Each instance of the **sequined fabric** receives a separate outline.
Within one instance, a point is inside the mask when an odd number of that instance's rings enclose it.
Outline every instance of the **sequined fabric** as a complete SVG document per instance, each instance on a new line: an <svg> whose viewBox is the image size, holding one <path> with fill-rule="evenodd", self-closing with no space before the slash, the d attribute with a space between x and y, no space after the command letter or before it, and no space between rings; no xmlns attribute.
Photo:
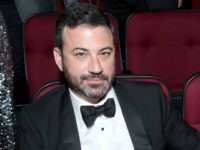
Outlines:
<svg viewBox="0 0 200 150"><path fill-rule="evenodd" d="M11 48L9 45L7 32L5 22L1 12L0 13L0 150L14 150L15 148L15 133L14 129L15 125L15 119L13 101L13 74L12 65Z"/></svg>

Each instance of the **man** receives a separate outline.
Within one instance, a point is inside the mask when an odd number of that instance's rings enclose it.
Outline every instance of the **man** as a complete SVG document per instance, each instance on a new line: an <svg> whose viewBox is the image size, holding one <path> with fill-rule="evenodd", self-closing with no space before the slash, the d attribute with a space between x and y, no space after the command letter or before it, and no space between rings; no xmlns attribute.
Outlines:
<svg viewBox="0 0 200 150"><path fill-rule="evenodd" d="M70 4L66 9L57 22L56 35L56 39L57 47L54 48L53 52L56 63L60 70L64 72L66 78L67 84L59 87L48 93L38 101L23 109L21 116L21 122L22 132L20 140L20 149L23 150L120 150L164 150L166 145L170 148L175 150L179 149L184 150L200 150L200 136L198 132L192 128L190 128L172 108L163 95L160 88L157 84L139 83L117 80L114 79L115 73L115 48L113 42L113 28L111 24L104 14L93 5L81 4ZM88 105L93 106L88 109Z"/></svg>

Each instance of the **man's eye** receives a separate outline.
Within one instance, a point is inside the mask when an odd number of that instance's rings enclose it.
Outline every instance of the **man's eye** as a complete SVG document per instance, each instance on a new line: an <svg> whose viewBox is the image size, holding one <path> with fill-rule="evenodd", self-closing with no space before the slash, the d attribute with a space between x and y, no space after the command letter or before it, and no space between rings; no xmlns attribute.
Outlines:
<svg viewBox="0 0 200 150"><path fill-rule="evenodd" d="M86 56L86 54L84 53L79 52L81 53L76 53L75 56L81 56L79 57Z"/></svg>
<svg viewBox="0 0 200 150"><path fill-rule="evenodd" d="M84 61L82 60L86 60L87 56L87 53L81 52L79 52L75 54L75 57L79 60Z"/></svg>
<svg viewBox="0 0 200 150"><path fill-rule="evenodd" d="M111 53L109 52L102 52L101 55L105 57L108 56L110 56Z"/></svg>

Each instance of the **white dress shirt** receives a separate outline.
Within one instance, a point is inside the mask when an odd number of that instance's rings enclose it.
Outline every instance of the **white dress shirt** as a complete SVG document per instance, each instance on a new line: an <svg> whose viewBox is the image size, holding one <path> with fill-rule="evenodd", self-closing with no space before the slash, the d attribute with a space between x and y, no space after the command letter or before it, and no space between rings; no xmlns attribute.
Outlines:
<svg viewBox="0 0 200 150"><path fill-rule="evenodd" d="M78 97L70 90L70 95L72 102L73 107L75 114L81 145L81 149L84 150L134 150L134 148L127 128L119 103L113 88L108 92L108 93L104 99L97 104L92 104L83 100L82 100ZM88 128L85 124L82 118L82 116L80 110L80 106L85 105L89 105L96 106L104 104L105 102L108 98L113 98L115 102L116 108L116 112L114 117L110 118L108 118L103 115L97 117L93 126Z"/></svg>

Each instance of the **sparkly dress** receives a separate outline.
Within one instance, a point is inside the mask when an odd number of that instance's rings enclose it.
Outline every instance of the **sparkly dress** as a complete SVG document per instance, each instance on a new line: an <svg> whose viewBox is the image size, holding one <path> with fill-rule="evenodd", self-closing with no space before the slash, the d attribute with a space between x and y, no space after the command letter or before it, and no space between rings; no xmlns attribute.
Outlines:
<svg viewBox="0 0 200 150"><path fill-rule="evenodd" d="M8 41L8 37L7 30L4 19L1 12L0 13L0 150L14 150L15 148L15 129L14 131L15 125L15 119L13 101L13 74L12 65L11 48Z"/></svg>

